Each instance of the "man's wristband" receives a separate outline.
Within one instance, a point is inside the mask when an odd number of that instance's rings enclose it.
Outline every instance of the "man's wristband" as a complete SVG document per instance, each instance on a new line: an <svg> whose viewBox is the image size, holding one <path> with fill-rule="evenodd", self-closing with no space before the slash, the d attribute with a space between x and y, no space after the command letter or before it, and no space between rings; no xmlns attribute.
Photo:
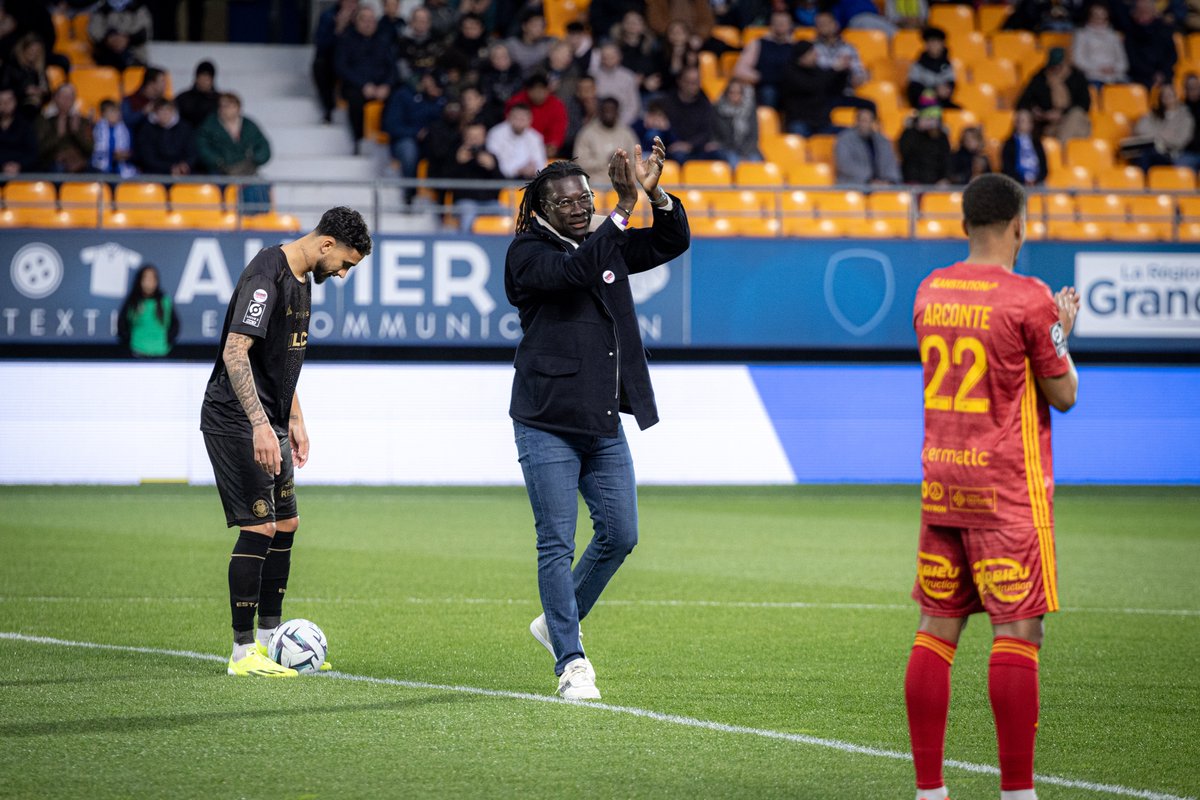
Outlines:
<svg viewBox="0 0 1200 800"><path fill-rule="evenodd" d="M615 205L616 210L618 211L627 218L631 217L632 213L631 210L627 210L619 205Z"/></svg>
<svg viewBox="0 0 1200 800"><path fill-rule="evenodd" d="M669 201L669 197L659 185L657 188L656 186L657 195L651 199L651 203L656 207L660 207L666 205Z"/></svg>

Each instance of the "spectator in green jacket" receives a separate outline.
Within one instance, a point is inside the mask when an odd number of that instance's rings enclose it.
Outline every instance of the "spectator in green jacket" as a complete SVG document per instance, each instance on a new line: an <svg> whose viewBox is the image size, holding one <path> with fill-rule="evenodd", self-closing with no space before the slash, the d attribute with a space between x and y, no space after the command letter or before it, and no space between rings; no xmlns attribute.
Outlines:
<svg viewBox="0 0 1200 800"><path fill-rule="evenodd" d="M270 145L258 126L250 119L242 115L242 105L239 97L231 93L222 93L219 98L217 112L202 123L196 134L196 143L200 161L205 170L214 175L245 176L256 175L259 168L271 158ZM243 184L240 193L241 210L245 213L260 213L270 209L269 187L264 185Z"/></svg>
<svg viewBox="0 0 1200 800"><path fill-rule="evenodd" d="M154 265L146 264L139 269L118 316L118 336L134 357L143 358L162 357L168 355L178 333L179 323L171 298L162 291L158 269Z"/></svg>

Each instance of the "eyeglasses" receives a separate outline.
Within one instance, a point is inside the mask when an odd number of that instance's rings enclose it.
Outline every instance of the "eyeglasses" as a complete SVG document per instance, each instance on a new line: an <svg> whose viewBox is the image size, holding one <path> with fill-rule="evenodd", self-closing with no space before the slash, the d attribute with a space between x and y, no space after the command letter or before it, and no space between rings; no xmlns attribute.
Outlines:
<svg viewBox="0 0 1200 800"><path fill-rule="evenodd" d="M592 206L594 202L595 194L590 191L575 199L567 198L552 202L550 204L560 211L567 211L576 206L583 208L587 208Z"/></svg>

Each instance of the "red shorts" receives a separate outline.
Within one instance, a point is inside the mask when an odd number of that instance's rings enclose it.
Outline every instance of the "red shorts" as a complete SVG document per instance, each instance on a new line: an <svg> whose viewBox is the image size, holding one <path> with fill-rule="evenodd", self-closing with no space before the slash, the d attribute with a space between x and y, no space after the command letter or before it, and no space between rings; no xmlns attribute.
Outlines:
<svg viewBox="0 0 1200 800"><path fill-rule="evenodd" d="M975 529L923 524L920 531L917 578L912 595L926 615L940 617L961 617L986 610L994 625L1036 617L1058 610L1057 583L1053 535L1052 528Z"/></svg>

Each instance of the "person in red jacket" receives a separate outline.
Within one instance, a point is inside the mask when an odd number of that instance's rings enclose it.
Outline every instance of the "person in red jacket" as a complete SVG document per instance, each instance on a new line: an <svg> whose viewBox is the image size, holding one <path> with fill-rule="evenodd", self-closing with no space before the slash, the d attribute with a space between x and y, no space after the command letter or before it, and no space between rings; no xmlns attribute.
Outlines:
<svg viewBox="0 0 1200 800"><path fill-rule="evenodd" d="M543 73L537 72L526 79L523 89L512 96L506 104L506 112L515 105L522 104L526 105L531 109L533 118L531 127L543 135L548 156L552 158L560 154L567 133L568 115L565 104L550 91L548 77Z"/></svg>

